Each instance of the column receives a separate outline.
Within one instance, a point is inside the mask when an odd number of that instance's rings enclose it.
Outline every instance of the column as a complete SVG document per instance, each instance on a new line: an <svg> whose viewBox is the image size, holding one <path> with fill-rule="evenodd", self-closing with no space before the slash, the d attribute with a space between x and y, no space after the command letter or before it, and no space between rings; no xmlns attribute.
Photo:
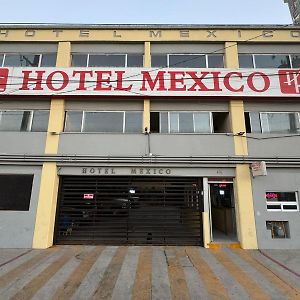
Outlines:
<svg viewBox="0 0 300 300"><path fill-rule="evenodd" d="M48 248L53 245L53 240L55 220L59 181L59 177L57 174L57 164L54 162L47 162L43 164L42 171L38 205L37 210L35 228L33 240L33 248L40 249ZM65 107L64 98L56 98L51 100L50 112L47 135L45 150L45 155L56 155L58 151L60 133L63 131ZM71 42L60 42L58 45L56 67L70 67L71 63Z"/></svg>
<svg viewBox="0 0 300 300"><path fill-rule="evenodd" d="M236 164L235 193L236 209L238 234L242 249L257 249L257 241L255 220L252 190L251 176L250 169L248 164ZM248 154L244 113L244 104L242 99L238 100L231 100L229 105L231 125L232 131L234 135L234 139L235 155L247 156ZM225 42L225 63L227 68L239 68L238 55L238 48L236 42Z"/></svg>

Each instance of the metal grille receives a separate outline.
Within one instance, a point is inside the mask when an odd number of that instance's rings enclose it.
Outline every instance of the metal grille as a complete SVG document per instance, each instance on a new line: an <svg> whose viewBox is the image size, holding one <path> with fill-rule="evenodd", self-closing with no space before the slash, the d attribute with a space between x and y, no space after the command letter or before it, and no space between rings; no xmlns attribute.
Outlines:
<svg viewBox="0 0 300 300"><path fill-rule="evenodd" d="M56 244L131 244L182 245L202 245L202 211L201 180L197 178L157 177L139 177L109 176L105 177L89 176L70 176L61 178L61 183L56 225Z"/></svg>

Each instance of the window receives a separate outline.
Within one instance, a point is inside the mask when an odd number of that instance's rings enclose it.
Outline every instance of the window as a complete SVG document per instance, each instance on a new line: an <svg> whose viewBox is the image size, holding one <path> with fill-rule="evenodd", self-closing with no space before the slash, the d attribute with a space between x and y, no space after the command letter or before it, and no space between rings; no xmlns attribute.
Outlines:
<svg viewBox="0 0 300 300"><path fill-rule="evenodd" d="M143 54L72 54L72 66L79 67L143 67Z"/></svg>
<svg viewBox="0 0 300 300"><path fill-rule="evenodd" d="M295 54L291 55L287 54L240 54L239 57L239 62L240 68L296 68L300 67L300 54Z"/></svg>
<svg viewBox="0 0 300 300"><path fill-rule="evenodd" d="M12 54L2 54L0 57L2 64L2 66L9 67L54 67L56 64L56 54L54 53L42 54L29 54L16 53Z"/></svg>
<svg viewBox="0 0 300 300"><path fill-rule="evenodd" d="M151 112L150 116L150 120L151 132L156 133L208 133L212 132L212 120L210 112Z"/></svg>
<svg viewBox="0 0 300 300"><path fill-rule="evenodd" d="M223 55L219 55L217 54L213 55L201 54L155 54L151 56L151 63L152 67L158 67L191 68L224 68L224 60Z"/></svg>
<svg viewBox="0 0 300 300"><path fill-rule="evenodd" d="M298 195L297 192L283 192L268 191L264 193L266 194L265 195L267 210L270 211L299 211L298 199Z"/></svg>
<svg viewBox="0 0 300 300"><path fill-rule="evenodd" d="M206 66L206 56L204 55L195 55L173 54L169 54L169 61L168 65L169 67L182 68L180 67L187 68L205 68Z"/></svg>
<svg viewBox="0 0 300 300"><path fill-rule="evenodd" d="M295 133L299 132L299 114L291 113L261 113L260 116L261 120L262 132L265 133Z"/></svg>
<svg viewBox="0 0 300 300"><path fill-rule="evenodd" d="M289 224L288 221L266 221L266 228L271 231L271 235L272 239L289 238L290 238Z"/></svg>
<svg viewBox="0 0 300 300"><path fill-rule="evenodd" d="M65 132L91 132L114 133L142 133L143 113L139 111L130 111L122 112L118 111L108 112L102 112L97 111L93 112L85 111L67 111L65 121Z"/></svg>
<svg viewBox="0 0 300 300"><path fill-rule="evenodd" d="M245 114L247 132L258 133L300 133L300 118L299 113L280 112L264 113L251 112Z"/></svg>
<svg viewBox="0 0 300 300"><path fill-rule="evenodd" d="M45 110L36 110L34 111L0 111L0 131L26 131L43 132L47 131L49 115L49 111Z"/></svg>
<svg viewBox="0 0 300 300"><path fill-rule="evenodd" d="M31 194L33 178L33 175L0 175L0 210L28 211L29 210Z"/></svg>

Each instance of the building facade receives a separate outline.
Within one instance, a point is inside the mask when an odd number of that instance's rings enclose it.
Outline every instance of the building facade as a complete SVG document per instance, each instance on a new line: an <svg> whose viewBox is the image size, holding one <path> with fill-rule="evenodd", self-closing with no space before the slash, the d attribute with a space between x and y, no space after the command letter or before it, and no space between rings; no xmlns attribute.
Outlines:
<svg viewBox="0 0 300 300"><path fill-rule="evenodd" d="M150 244L215 246L219 244L230 244L247 249L300 249L299 214L300 170L300 102L299 98L300 28L293 26L270 26L98 25L1 25L0 36L0 180L0 246L10 248L46 248L56 244Z"/></svg>
<svg viewBox="0 0 300 300"><path fill-rule="evenodd" d="M287 3L289 7L290 13L294 24L299 24L300 20L299 21L300 13L300 1L298 0L284 0L284 3Z"/></svg>

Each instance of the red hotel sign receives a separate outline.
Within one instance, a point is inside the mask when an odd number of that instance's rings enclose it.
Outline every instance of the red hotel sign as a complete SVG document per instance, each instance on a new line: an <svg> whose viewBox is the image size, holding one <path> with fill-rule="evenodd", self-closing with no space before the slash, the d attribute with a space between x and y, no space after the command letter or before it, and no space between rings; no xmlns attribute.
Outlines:
<svg viewBox="0 0 300 300"><path fill-rule="evenodd" d="M300 93L300 70L284 69L201 69L155 69L133 68L0 68L0 95L92 95L149 96L212 96L217 97L232 96L273 97L283 96L298 97Z"/></svg>

